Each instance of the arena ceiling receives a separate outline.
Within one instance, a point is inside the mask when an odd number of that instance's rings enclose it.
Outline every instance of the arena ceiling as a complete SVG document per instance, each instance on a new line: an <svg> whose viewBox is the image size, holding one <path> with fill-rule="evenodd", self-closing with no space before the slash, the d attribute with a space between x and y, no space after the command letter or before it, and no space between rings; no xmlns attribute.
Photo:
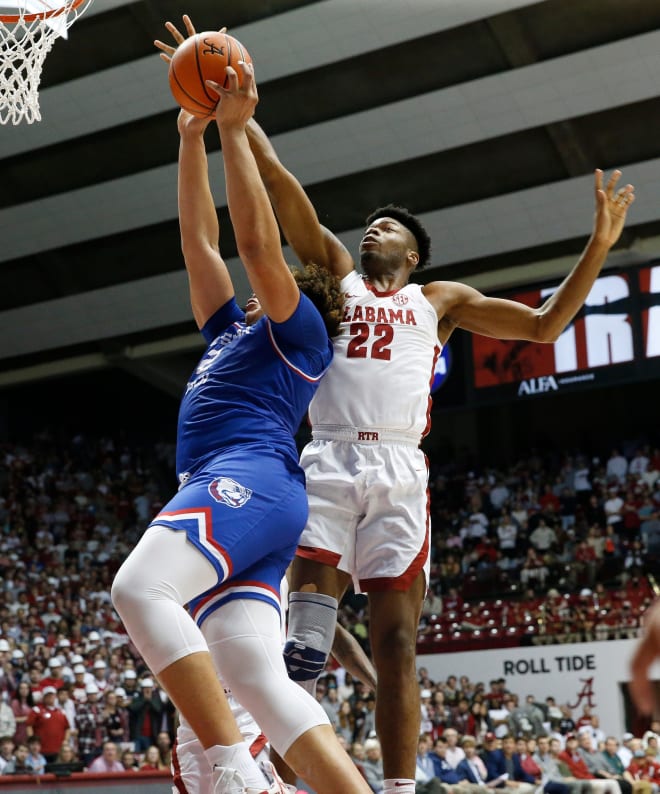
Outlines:
<svg viewBox="0 0 660 794"><path fill-rule="evenodd" d="M167 36L163 23L189 12L199 31L226 25L247 47L254 59L260 94L257 117L285 162L306 186L323 221L355 251L364 218L373 207L390 202L404 204L422 217L434 240L433 263L420 279L461 279L487 291L565 274L582 249L592 225L592 169L621 167L638 194L626 232L609 263L625 266L659 255L660 247L660 6L657 0L239 0L233 2L153 0L97 0L46 59L41 88L41 123L0 126L0 386L109 366L120 367L177 395L201 344L191 320L176 214L177 111L168 89L167 70L151 42ZM235 275L239 299L248 293L228 221L217 134L207 136L222 232L222 249Z"/></svg>

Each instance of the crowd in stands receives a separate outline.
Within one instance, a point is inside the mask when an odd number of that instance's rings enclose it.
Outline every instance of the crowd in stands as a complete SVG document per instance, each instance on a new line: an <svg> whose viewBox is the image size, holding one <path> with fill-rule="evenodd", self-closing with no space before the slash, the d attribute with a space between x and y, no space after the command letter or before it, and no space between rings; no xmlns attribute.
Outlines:
<svg viewBox="0 0 660 794"><path fill-rule="evenodd" d="M474 794L491 790L515 788L519 794L656 794L660 789L660 720L651 720L648 729L640 737L626 731L619 736L607 736L600 727L598 715L586 704L580 714L551 697L538 703L531 695L523 699L506 688L506 679L491 680L488 686L451 675L445 681L433 682L425 667L419 667L422 733L419 738L416 777L418 794ZM359 685L354 687L344 674L338 677L331 673L319 682L317 697L336 726L337 733L376 794L382 790L383 774L380 747L374 731L372 697Z"/></svg>
<svg viewBox="0 0 660 794"><path fill-rule="evenodd" d="M65 439L43 432L26 445L6 443L0 447L0 772L42 771L55 762L92 770L167 768L176 726L176 711L130 642L109 600L113 575L172 489L174 445L158 444L138 448L122 439L75 436ZM510 643L571 641L636 636L640 616L652 598L653 571L660 558L660 452L641 441L637 450L612 451L603 461L583 455L557 457L532 454L508 467L464 470L454 465L431 465L432 575L419 635L419 652L461 650L460 641L497 647ZM337 729L348 749L359 744L375 763L373 695L348 678L321 680L319 692L326 710L336 711ZM350 595L342 605L340 619L368 651L368 611L364 597ZM483 739L482 722L459 734ZM427 725L432 741L442 740L442 733Z"/></svg>

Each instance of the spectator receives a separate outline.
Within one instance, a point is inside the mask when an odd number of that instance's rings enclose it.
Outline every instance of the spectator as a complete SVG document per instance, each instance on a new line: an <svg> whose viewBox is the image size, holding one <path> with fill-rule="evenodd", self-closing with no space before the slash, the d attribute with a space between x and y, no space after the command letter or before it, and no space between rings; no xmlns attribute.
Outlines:
<svg viewBox="0 0 660 794"><path fill-rule="evenodd" d="M74 701L70 696L70 684L66 683L57 692L57 706L66 716L72 733L72 737L75 737L76 727L76 705Z"/></svg>
<svg viewBox="0 0 660 794"><path fill-rule="evenodd" d="M117 745L113 742L108 741L103 744L102 753L93 760L87 768L88 772L98 773L125 772L124 767L118 759L118 750Z"/></svg>
<svg viewBox="0 0 660 794"><path fill-rule="evenodd" d="M628 460L622 455L621 455L618 449L613 449L607 462L606 467L606 474L608 481L615 481L621 484L625 483L628 471Z"/></svg>
<svg viewBox="0 0 660 794"><path fill-rule="evenodd" d="M543 785L543 790L549 794L562 794L562 790L567 791L571 794L588 794L589 786L588 781L580 781L564 775L561 770L556 755L551 752L551 742L548 736L542 735L537 738L537 749L533 757L538 765L541 772L541 781ZM561 790L556 787L563 786Z"/></svg>
<svg viewBox="0 0 660 794"><path fill-rule="evenodd" d="M451 725L457 731L459 735L464 735L470 733L470 723L474 721L471 720L470 707L468 699L464 697L459 697L457 706L452 710Z"/></svg>
<svg viewBox="0 0 660 794"><path fill-rule="evenodd" d="M55 656L48 660L48 674L40 680L40 687L42 690L47 687L53 687L56 691L63 686L65 682L62 676L62 671L63 667L62 662L59 657Z"/></svg>
<svg viewBox="0 0 660 794"><path fill-rule="evenodd" d="M456 769L458 765L465 757L465 752L463 746L458 744L458 732L453 728L447 728L443 735L447 742L447 747L445 757L449 764Z"/></svg>
<svg viewBox="0 0 660 794"><path fill-rule="evenodd" d="M29 751L27 743L19 742L16 746L13 758L6 764L2 770L2 775L28 775L33 774L32 768L27 765Z"/></svg>
<svg viewBox="0 0 660 794"><path fill-rule="evenodd" d="M101 659L97 659L93 664L92 673L94 680L93 682L97 687L101 695L108 688L109 684L107 676L107 663Z"/></svg>
<svg viewBox="0 0 660 794"><path fill-rule="evenodd" d="M160 761L163 767L169 769L172 761L172 742L169 733L166 731L162 731L158 733L156 745L159 751Z"/></svg>
<svg viewBox="0 0 660 794"><path fill-rule="evenodd" d="M2 697L0 700L0 736L10 736L14 737L16 732L16 719L13 710L6 700L6 693L3 693Z"/></svg>
<svg viewBox="0 0 660 794"><path fill-rule="evenodd" d="M27 744L28 746L28 755L26 761L26 765L31 769L31 773L37 775L44 774L47 761L46 757L42 752L42 744L39 736L33 735L28 738Z"/></svg>
<svg viewBox="0 0 660 794"><path fill-rule="evenodd" d="M126 748L121 754L121 763L123 767L126 771L139 771L139 764L136 758L135 754L133 750Z"/></svg>
<svg viewBox="0 0 660 794"><path fill-rule="evenodd" d="M633 734L629 732L625 732L622 737L621 744L617 752L617 753L623 764L624 768L628 767L632 760L636 749L633 743L635 742L635 738Z"/></svg>
<svg viewBox="0 0 660 794"><path fill-rule="evenodd" d="M99 693L96 685L92 683L86 686L86 700L76 704L76 722L78 749L81 759L87 767L97 755L102 745L104 729L103 720L103 706L98 702Z"/></svg>
<svg viewBox="0 0 660 794"><path fill-rule="evenodd" d="M464 736L461 743L464 753L464 757L457 765L456 770L461 780L465 780L474 786L483 787L487 786L487 780L488 772L485 763L477 753L476 748L476 742L473 736Z"/></svg>
<svg viewBox="0 0 660 794"><path fill-rule="evenodd" d="M640 791L644 794L648 794L648 789L644 790L638 785L642 782L648 783L653 794L657 794L657 792L660 788L660 764L657 760L652 747L645 750L641 749L635 751L633 759L627 768L626 773L630 780L635 794Z"/></svg>
<svg viewBox="0 0 660 794"><path fill-rule="evenodd" d="M566 764L572 776L577 779L582 780L588 780L591 788L595 792L602 794L606 792L610 794L621 794L621 790L617 782L612 779L600 779L593 773L587 764L583 755L578 749L578 737L574 734L568 734L566 737L566 744L565 748L558 756L559 760ZM589 734L585 734L585 740L591 742Z"/></svg>
<svg viewBox="0 0 660 794"><path fill-rule="evenodd" d="M377 738L367 739L364 745L365 754L365 758L362 762L362 767L365 778L372 791L376 794L382 794L384 777L383 772L383 764L380 744Z"/></svg>
<svg viewBox="0 0 660 794"><path fill-rule="evenodd" d="M155 745L152 745L147 748L144 754L143 760L139 768L139 771L158 771L166 769L169 769L169 766L164 765L161 761L159 750Z"/></svg>
<svg viewBox="0 0 660 794"><path fill-rule="evenodd" d="M444 794L442 783L435 775L435 770L432 757L429 752L431 745L431 741L428 734L421 734L419 738L416 761L415 780L416 784L415 789L416 794Z"/></svg>
<svg viewBox="0 0 660 794"><path fill-rule="evenodd" d="M610 776L618 781L623 794L632 794L633 786L629 774L626 778L625 772L625 768L620 758L617 753L619 745L615 737L610 736L605 739L605 746L601 753L603 764L599 774L606 776ZM595 746L592 739L591 746ZM588 766L590 762L585 758Z"/></svg>
<svg viewBox="0 0 660 794"><path fill-rule="evenodd" d="M71 685L71 691L74 701L84 701L86 698L86 694L85 690L87 685L94 683L94 678L91 673L88 672L84 664L80 663L74 665L73 670L74 679Z"/></svg>
<svg viewBox="0 0 660 794"><path fill-rule="evenodd" d="M15 744L12 736L5 736L0 737L0 773L2 773L5 767L14 757Z"/></svg>
<svg viewBox="0 0 660 794"><path fill-rule="evenodd" d="M42 702L36 706L28 717L27 724L28 739L37 734L41 741L41 750L47 762L54 761L62 743L69 740L71 731L68 720L65 714L55 706L57 691L53 686L46 686L42 692Z"/></svg>
<svg viewBox="0 0 660 794"><path fill-rule="evenodd" d="M162 712L162 702L155 690L154 681L150 678L143 678L140 683L140 694L129 703L129 727L130 741L134 742L135 750L142 753L149 746L156 743L156 738L159 731Z"/></svg>
<svg viewBox="0 0 660 794"><path fill-rule="evenodd" d="M623 499L619 496L618 487L613 486L608 489L608 497L604 503L603 507L604 507L607 523L611 524L617 527L622 524L622 512L624 504Z"/></svg>
<svg viewBox="0 0 660 794"><path fill-rule="evenodd" d="M73 764L78 762L78 756L76 752L69 742L64 742L60 748L59 752L55 760L56 763L63 764Z"/></svg>
<svg viewBox="0 0 660 794"><path fill-rule="evenodd" d="M488 772L488 782L503 781L496 786L515 789L520 794L533 794L536 787L536 782L534 777L523 770L518 753L515 748L515 741L512 735L508 734L502 738L502 748L488 751L488 759L484 758Z"/></svg>
<svg viewBox="0 0 660 794"><path fill-rule="evenodd" d="M648 469L651 461L642 448L638 448L630 462L628 468L628 474L638 479L641 479Z"/></svg>
<svg viewBox="0 0 660 794"><path fill-rule="evenodd" d="M464 778L448 763L445 757L447 744L444 737L439 737L435 743L433 752L429 753L433 760L435 775L441 782L445 788L455 794L476 794L476 792L483 791L483 787Z"/></svg>
<svg viewBox="0 0 660 794"><path fill-rule="evenodd" d="M129 741L128 712L127 708L119 704L119 699L116 690L106 689L103 699L104 703L101 712L101 722L103 730L103 741L112 741L119 744Z"/></svg>
<svg viewBox="0 0 660 794"><path fill-rule="evenodd" d="M127 701L131 702L132 700L140 697L141 693L138 684L138 680L136 671L130 668L124 671L123 678L123 687L125 691Z"/></svg>
<svg viewBox="0 0 660 794"><path fill-rule="evenodd" d="M350 747L355 737L355 719L351 705L348 700L344 700L341 704L338 715L338 720L339 724L337 730L338 735L342 735Z"/></svg>
<svg viewBox="0 0 660 794"><path fill-rule="evenodd" d="M27 681L21 681L18 686L14 697L11 703L11 707L14 714L16 726L14 737L16 742L26 742L28 737L27 734L27 720L34 707L34 701L31 689Z"/></svg>
<svg viewBox="0 0 660 794"><path fill-rule="evenodd" d="M366 778L363 768L363 763L366 758L364 747L362 743L356 741L352 743L349 755L356 766L361 773Z"/></svg>

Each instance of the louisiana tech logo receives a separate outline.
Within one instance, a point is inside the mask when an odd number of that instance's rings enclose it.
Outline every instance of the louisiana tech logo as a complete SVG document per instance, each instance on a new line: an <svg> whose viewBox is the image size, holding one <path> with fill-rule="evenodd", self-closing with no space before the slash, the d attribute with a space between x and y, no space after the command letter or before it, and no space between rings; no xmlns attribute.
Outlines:
<svg viewBox="0 0 660 794"><path fill-rule="evenodd" d="M225 477L215 478L209 485L208 489L211 496L218 502L226 505L232 508L240 508L249 500L252 494L252 490L243 486L231 478Z"/></svg>

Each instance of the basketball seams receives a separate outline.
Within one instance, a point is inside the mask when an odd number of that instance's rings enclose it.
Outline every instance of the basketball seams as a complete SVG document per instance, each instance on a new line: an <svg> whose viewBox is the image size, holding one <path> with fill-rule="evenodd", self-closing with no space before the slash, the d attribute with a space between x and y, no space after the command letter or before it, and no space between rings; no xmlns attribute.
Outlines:
<svg viewBox="0 0 660 794"><path fill-rule="evenodd" d="M210 112L214 111L214 106L209 106L201 102L189 93L181 82L177 75L175 66L171 69L173 79L178 89L175 93L183 95L188 100L203 109ZM193 109L186 107L182 104L182 107L190 112L195 113ZM178 95L177 99L180 103L180 98Z"/></svg>
<svg viewBox="0 0 660 794"><path fill-rule="evenodd" d="M232 54L231 45L231 37L224 33L227 50L227 61L226 65L231 67L231 52ZM227 89L228 83L228 77L225 72L225 78L223 82L223 88Z"/></svg>
<svg viewBox="0 0 660 794"><path fill-rule="evenodd" d="M211 95L208 90L205 80L206 79L202 67L202 62L203 54L200 55L200 47L204 47L207 46L202 38L204 34L196 34L195 51L195 57L199 80L203 91L208 100L212 103L214 108L217 105L218 99L217 95Z"/></svg>

